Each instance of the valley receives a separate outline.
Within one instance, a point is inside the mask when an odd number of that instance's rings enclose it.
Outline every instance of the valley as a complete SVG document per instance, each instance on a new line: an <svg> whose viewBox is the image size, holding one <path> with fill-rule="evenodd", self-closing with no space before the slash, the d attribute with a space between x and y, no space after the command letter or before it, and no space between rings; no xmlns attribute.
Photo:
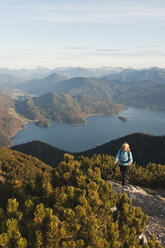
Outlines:
<svg viewBox="0 0 165 248"><path fill-rule="evenodd" d="M10 146L11 142L10 137L23 127L24 123L28 121L33 121L41 127L50 126L50 120L63 122L67 122L71 124L85 124L85 118L89 116L114 116L120 113L129 106L155 110L158 111L165 111L165 74L164 70L153 66L153 68L137 70L131 69L117 69L109 74L107 70L101 69L99 77L93 77L94 70L90 72L79 68L77 70L67 69L67 73L62 74L62 70L54 71L39 68L35 71L25 71L24 75L21 71L5 71L6 74L0 72L0 79L1 91L3 95L1 102L5 102L4 97L12 104L12 109L10 105L7 109L1 108L1 130L1 146ZM12 131L8 132L7 129L11 128L11 125L5 125L6 121L10 123L9 119L13 121ZM3 118L3 111L11 117ZM89 77L81 77L85 75Z"/></svg>

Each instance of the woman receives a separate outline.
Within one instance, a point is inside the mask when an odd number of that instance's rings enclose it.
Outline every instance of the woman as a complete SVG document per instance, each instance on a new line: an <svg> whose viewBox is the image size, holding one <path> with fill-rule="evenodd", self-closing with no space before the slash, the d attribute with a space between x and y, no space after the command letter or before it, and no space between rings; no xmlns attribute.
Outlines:
<svg viewBox="0 0 165 248"><path fill-rule="evenodd" d="M125 188L125 186L127 183L127 175L129 171L130 167L131 163L132 165L133 160L132 153L131 153L129 144L126 142L124 143L123 143L121 148L118 152L116 156L115 161L114 163L116 164L119 159L120 172L121 170L122 178L122 187Z"/></svg>

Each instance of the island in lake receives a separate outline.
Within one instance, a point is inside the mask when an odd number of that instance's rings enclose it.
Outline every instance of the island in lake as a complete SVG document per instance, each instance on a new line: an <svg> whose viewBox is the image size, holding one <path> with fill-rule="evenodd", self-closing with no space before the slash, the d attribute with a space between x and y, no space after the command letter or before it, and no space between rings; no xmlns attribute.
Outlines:
<svg viewBox="0 0 165 248"><path fill-rule="evenodd" d="M121 121L128 122L128 118L127 117L119 116L118 117Z"/></svg>

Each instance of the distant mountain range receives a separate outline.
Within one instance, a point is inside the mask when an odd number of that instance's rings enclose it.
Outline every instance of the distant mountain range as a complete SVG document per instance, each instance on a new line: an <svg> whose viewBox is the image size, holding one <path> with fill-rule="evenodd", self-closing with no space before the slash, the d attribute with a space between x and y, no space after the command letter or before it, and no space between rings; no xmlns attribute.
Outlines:
<svg viewBox="0 0 165 248"><path fill-rule="evenodd" d="M133 69L126 69L118 73L115 73L107 75L106 78L110 80L116 80L130 82L145 81L153 81L158 83L163 82L165 82L165 69L162 69L157 67L153 67L153 68L137 70Z"/></svg>
<svg viewBox="0 0 165 248"><path fill-rule="evenodd" d="M6 68L0 68L0 81L1 79L1 75L6 74L18 79L18 80L25 81L35 79L40 79L48 76L51 74L55 73L60 74L69 78L78 77L102 77L102 76L110 74L110 73L119 72L123 70L124 70L124 68L118 67L117 68L113 67L108 67L92 68L72 67L63 67L52 69L50 69L43 67L40 66L35 69L23 69L13 70Z"/></svg>
<svg viewBox="0 0 165 248"><path fill-rule="evenodd" d="M117 73L113 73L102 78L94 78L76 77L69 79L62 75L54 73L44 78L40 79L31 80L24 83L18 84L14 86L21 90L26 92L26 94L32 94L40 96L49 92L54 91L67 94L74 96L81 94L83 94L101 99L101 100L110 99L114 102L124 104L129 106L133 106L149 108L157 110L165 110L165 69L162 69L155 67L152 68L139 70L127 69ZM62 68L60 72L63 72Z"/></svg>
<svg viewBox="0 0 165 248"><path fill-rule="evenodd" d="M109 67L91 68L86 68L78 67L74 68L70 67L60 67L62 68L58 68L54 69L54 72L64 75L70 78L77 77L83 77L87 78L96 77L101 77L107 75L111 73L114 73L122 71L125 68L117 67Z"/></svg>
<svg viewBox="0 0 165 248"><path fill-rule="evenodd" d="M55 91L55 86L57 83L68 79L67 77L56 73L54 73L44 78L40 79L35 79L25 82L26 83L17 84L16 88L24 91L28 93L38 95L42 95L51 91Z"/></svg>
<svg viewBox="0 0 165 248"><path fill-rule="evenodd" d="M5 74L18 79L20 83L20 81L25 81L37 78L42 78L47 76L52 73L50 72L53 71L47 68L41 67L40 66L38 67L37 68L33 70L34 69L29 70L31 69L26 69L22 68L24 69L13 70L6 68L0 68L0 82L1 80L1 76L5 75Z"/></svg>

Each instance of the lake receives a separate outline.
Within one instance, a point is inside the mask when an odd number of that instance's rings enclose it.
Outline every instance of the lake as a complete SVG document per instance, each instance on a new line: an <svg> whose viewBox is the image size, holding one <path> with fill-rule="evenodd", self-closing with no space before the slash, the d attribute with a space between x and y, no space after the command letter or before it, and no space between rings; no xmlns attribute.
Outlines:
<svg viewBox="0 0 165 248"><path fill-rule="evenodd" d="M86 125L71 125L67 123L51 121L51 127L39 127L33 123L27 123L24 130L20 130L12 139L13 145L16 145L28 142L34 140L39 140L43 142L47 143L61 149L71 152L78 152L86 150L100 145L120 137L133 133L137 132L141 132L156 135L165 135L165 112L151 110L139 108L129 107L128 109L116 116L108 117L102 116L98 117L90 117L86 118ZM122 116L128 118L128 122L125 122L119 119L118 116Z"/></svg>

